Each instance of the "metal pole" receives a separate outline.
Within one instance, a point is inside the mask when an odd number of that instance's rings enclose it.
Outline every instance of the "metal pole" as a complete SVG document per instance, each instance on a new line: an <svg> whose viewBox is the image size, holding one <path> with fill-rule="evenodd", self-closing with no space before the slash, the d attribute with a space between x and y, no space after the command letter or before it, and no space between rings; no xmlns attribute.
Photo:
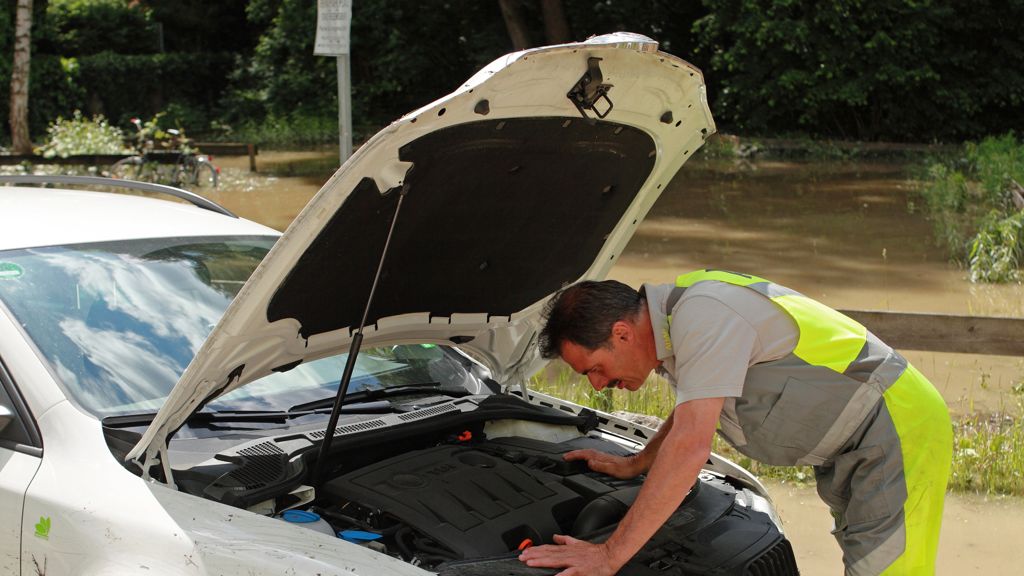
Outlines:
<svg viewBox="0 0 1024 576"><path fill-rule="evenodd" d="M339 143L340 165L344 163L352 154L352 132L351 99L350 58L348 52L337 57L338 92L339 106Z"/></svg>

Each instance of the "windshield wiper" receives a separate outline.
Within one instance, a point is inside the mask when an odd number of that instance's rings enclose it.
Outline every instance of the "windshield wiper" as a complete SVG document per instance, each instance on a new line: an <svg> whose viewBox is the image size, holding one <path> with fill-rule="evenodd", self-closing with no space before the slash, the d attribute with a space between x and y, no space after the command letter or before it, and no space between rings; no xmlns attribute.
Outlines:
<svg viewBox="0 0 1024 576"><path fill-rule="evenodd" d="M300 406L284 411L262 410L220 410L196 412L186 420L186 425L201 425L214 422L284 422L291 419L314 414L329 414L329 407L304 407ZM150 412L106 417L102 421L105 426L117 428L144 425L149 425L156 416L156 412ZM343 407L342 412L347 413L384 413L393 412L394 408L389 402L375 400L348 404Z"/></svg>
<svg viewBox="0 0 1024 576"><path fill-rule="evenodd" d="M342 409L347 412L353 405L350 401L366 403L396 396L415 394L436 393L455 398L466 396L470 394L468 390L461 388L451 388L436 382L422 383L371 389L366 389L346 394L346 401ZM289 411L297 411L312 410L331 407L335 399L332 395L331 397L295 405Z"/></svg>

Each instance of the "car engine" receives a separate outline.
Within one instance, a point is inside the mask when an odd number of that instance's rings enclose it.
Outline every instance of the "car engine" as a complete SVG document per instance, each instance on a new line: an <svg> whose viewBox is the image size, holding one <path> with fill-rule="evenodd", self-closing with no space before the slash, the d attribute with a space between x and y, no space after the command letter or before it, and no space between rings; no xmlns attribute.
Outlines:
<svg viewBox="0 0 1024 576"><path fill-rule="evenodd" d="M625 455L627 451L598 438L582 437L558 443L520 437L503 437L483 441L442 445L398 455L337 477L323 485L322 500L332 503L320 510L337 531L356 530L381 536L367 545L446 575L545 573L527 567L515 558L517 551L534 544L551 543L554 533L600 541L608 537L636 497L644 479L620 480L588 470L584 462L565 462L561 455L573 449L593 448ZM668 522L620 574L693 574L780 575L797 573L791 549L768 515L744 505L743 489L716 475L705 473Z"/></svg>
<svg viewBox="0 0 1024 576"><path fill-rule="evenodd" d="M596 542L608 539L639 493L645 477L621 480L590 470L583 461L568 462L562 457L569 451L587 448L625 456L636 443L598 429L601 417L590 411L570 412L550 406L535 406L507 395L463 398L412 411L360 417L337 427L338 442L323 482L313 490L309 471L317 443L325 433L316 426L285 433L273 431L216 453L210 458L174 472L180 490L229 505L288 521L288 514L315 518L317 522L305 525L446 576L549 574L553 572L528 567L516 558L525 547L551 543L556 533ZM792 549L780 530L769 502L743 480L717 471L711 462L672 516L619 573L623 575L658 575L789 576L798 574ZM198 446L223 447L218 438L183 441L201 444L182 456L203 451ZM107 430L112 448L129 444Z"/></svg>

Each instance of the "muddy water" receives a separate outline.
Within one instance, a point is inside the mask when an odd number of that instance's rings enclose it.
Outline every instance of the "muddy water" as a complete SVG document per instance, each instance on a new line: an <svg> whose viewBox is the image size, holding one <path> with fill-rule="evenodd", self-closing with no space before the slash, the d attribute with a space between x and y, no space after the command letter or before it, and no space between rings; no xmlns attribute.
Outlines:
<svg viewBox="0 0 1024 576"><path fill-rule="evenodd" d="M283 231L339 166L337 152L327 151L292 151L288 152L261 152L257 157L257 173L252 173L248 171L249 158L239 156L214 158L215 163L221 168L221 184L216 191L206 194L209 198L225 206L240 216Z"/></svg>
<svg viewBox="0 0 1024 576"><path fill-rule="evenodd" d="M1024 313L1024 288L1018 285L972 285L933 240L931 225L918 213L907 164L878 162L694 162L688 163L666 189L609 275L636 287L645 282L669 282L679 273L699 268L719 268L756 273L793 288L834 307L845 308L1021 317ZM243 216L283 231L334 170L338 159L333 151L272 153L258 155L259 174L248 174L246 157L216 159L224 170L224 185L210 197ZM1023 358L907 351L907 357L933 380L955 412L1017 410L1018 398L1009 391L1024 379Z"/></svg>

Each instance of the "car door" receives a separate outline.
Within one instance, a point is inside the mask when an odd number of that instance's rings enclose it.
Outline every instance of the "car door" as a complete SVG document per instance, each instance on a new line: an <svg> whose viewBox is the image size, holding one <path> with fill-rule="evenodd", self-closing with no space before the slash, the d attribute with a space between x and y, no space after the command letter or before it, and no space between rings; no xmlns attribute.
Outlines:
<svg viewBox="0 0 1024 576"><path fill-rule="evenodd" d="M23 518L23 504L26 491L40 464L42 452L38 434L25 406L21 400L0 358L0 576L20 574L21 540L25 523L29 520Z"/></svg>

